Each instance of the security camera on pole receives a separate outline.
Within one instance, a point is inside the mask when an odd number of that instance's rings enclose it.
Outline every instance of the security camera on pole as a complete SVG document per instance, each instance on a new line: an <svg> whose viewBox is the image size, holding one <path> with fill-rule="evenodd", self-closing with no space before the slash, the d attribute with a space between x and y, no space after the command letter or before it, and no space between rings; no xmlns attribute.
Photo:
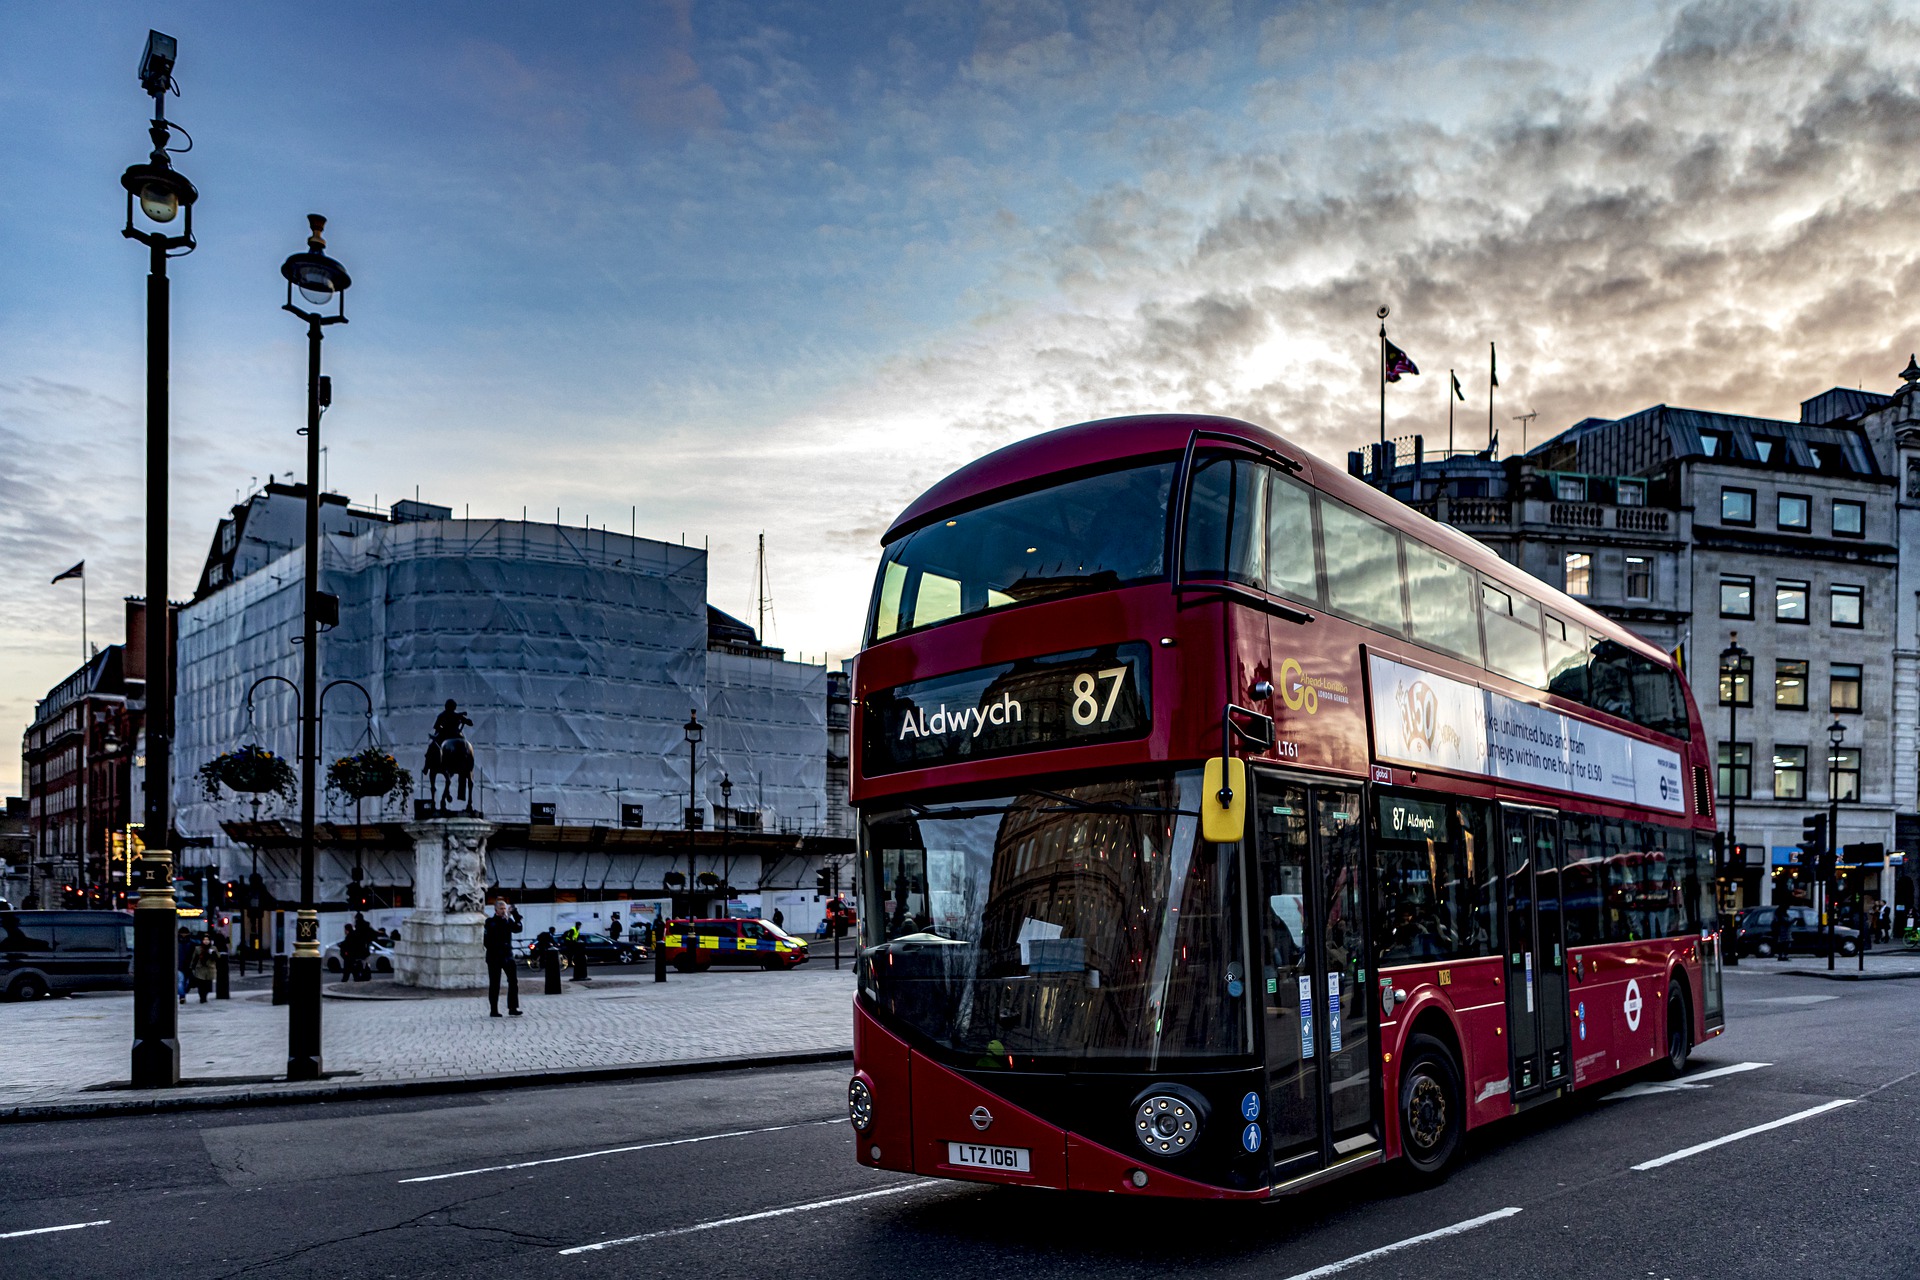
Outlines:
<svg viewBox="0 0 1920 1280"><path fill-rule="evenodd" d="M195 249L192 220L198 190L170 162L172 124L164 116L164 97L170 88L177 92L172 75L178 48L173 37L150 30L139 72L140 85L154 100L149 161L129 167L120 179L126 194L126 221L121 234L147 246L151 256L147 292L147 533L145 651L145 850L141 861L134 931L134 1030L130 1079L137 1088L178 1084L175 930L177 923L172 877L170 753L173 727L167 578L169 499L169 368L170 352L168 259ZM181 218L177 236L171 224Z"/></svg>

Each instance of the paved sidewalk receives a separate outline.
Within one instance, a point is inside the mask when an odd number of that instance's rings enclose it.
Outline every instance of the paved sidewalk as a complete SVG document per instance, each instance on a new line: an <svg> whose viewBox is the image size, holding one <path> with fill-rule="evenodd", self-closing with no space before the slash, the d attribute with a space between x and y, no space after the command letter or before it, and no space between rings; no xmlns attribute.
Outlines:
<svg viewBox="0 0 1920 1280"><path fill-rule="evenodd" d="M1860 968L1860 956L1834 956L1834 968L1829 972L1826 957L1794 954L1785 963L1775 958L1743 957L1737 967L1725 969L1729 973L1750 973L1777 976L1796 976L1849 981L1897 979L1920 979L1920 950L1910 950L1899 944L1882 944L1866 953L1864 971Z"/></svg>
<svg viewBox="0 0 1920 1280"><path fill-rule="evenodd" d="M544 1073L590 1077L594 1073L724 1060L753 1061L850 1052L854 986L852 965L835 972L829 960L786 972L715 969L703 974L672 974L665 985L653 983L650 971L598 970L590 985L569 982L561 997L545 996L538 976L521 982L523 1017L489 1018L484 992L405 999L328 998L322 1005L325 1082L293 1085L277 1079L285 1070L287 1009L271 1005L269 992L236 990L234 999L200 1004L194 995L179 1010L182 1088L150 1092L108 1087L127 1079L132 1025L132 996L115 992L0 1005L0 1119L180 1105L332 1096L393 1086L448 1087ZM388 983L353 984L352 995L393 993ZM329 995L348 993L330 983Z"/></svg>

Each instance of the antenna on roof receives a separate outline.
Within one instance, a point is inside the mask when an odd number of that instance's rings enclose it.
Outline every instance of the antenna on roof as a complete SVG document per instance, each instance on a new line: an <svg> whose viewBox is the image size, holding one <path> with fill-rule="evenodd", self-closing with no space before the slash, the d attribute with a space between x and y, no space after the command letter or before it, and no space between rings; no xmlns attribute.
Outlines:
<svg viewBox="0 0 1920 1280"><path fill-rule="evenodd" d="M769 643L766 628L767 617L772 611L772 605L765 550L765 536L763 532L758 535L756 574L756 591L757 635L760 644L765 647Z"/></svg>
<svg viewBox="0 0 1920 1280"><path fill-rule="evenodd" d="M1521 422L1523 435L1522 448L1523 456L1527 451L1527 429L1531 421L1538 416L1537 412L1531 410L1521 415L1513 415L1513 420Z"/></svg>

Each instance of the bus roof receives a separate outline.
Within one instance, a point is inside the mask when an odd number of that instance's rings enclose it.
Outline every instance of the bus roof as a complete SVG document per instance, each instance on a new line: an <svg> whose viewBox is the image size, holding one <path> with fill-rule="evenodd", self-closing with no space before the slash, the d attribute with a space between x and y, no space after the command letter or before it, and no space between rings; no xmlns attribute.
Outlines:
<svg viewBox="0 0 1920 1280"><path fill-rule="evenodd" d="M1556 612L1671 668L1672 656L1584 604L1504 560L1482 542L1432 520L1321 459L1274 431L1229 417L1197 414L1152 414L1103 419L1063 427L1009 444L956 470L922 494L898 516L881 540L886 544L941 516L974 506L995 493L1033 488L1048 477L1130 459L1182 453L1193 431L1204 428L1300 461L1307 481L1321 491L1414 536L1487 576L1532 596Z"/></svg>

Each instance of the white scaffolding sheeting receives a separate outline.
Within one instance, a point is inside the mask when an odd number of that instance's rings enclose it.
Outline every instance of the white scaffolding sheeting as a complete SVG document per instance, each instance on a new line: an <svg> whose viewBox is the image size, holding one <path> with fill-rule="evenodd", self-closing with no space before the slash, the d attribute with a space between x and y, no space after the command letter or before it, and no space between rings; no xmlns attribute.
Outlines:
<svg viewBox="0 0 1920 1280"><path fill-rule="evenodd" d="M706 688L711 720L706 762L701 771L701 792L708 805L720 805L722 778L732 781L732 809L758 812L765 830L819 831L825 823L826 672L823 666L716 651L706 654Z"/></svg>

